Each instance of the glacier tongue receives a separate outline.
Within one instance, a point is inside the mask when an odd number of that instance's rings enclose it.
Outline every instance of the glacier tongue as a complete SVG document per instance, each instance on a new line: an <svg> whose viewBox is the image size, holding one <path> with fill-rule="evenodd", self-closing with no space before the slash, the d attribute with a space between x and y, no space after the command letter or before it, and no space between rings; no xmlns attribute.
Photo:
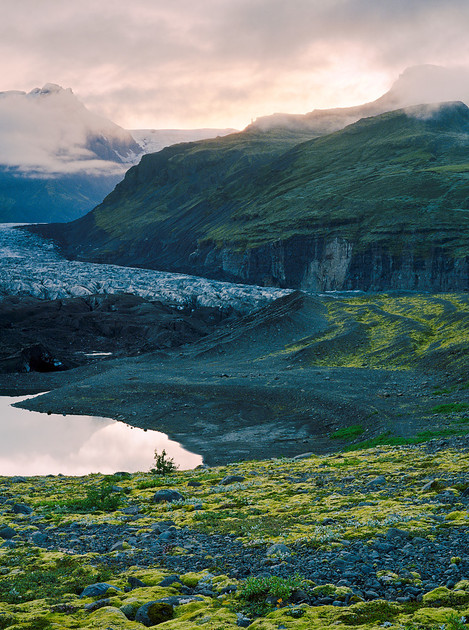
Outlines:
<svg viewBox="0 0 469 630"><path fill-rule="evenodd" d="M231 306L241 313L250 312L292 291L274 288L221 282L193 276L105 264L71 261L64 259L51 243L37 236L16 228L14 224L0 224L0 297L9 295L30 296L48 300L84 296L96 293L108 294L131 293L150 300L157 300L169 305L182 306L194 305L216 307Z"/></svg>

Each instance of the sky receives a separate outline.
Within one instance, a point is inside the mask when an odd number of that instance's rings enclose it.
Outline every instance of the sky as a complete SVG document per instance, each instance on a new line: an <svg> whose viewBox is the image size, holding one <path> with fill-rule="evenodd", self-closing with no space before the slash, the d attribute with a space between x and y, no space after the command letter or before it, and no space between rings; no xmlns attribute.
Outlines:
<svg viewBox="0 0 469 630"><path fill-rule="evenodd" d="M469 47L467 33L469 22L469 2L464 0L81 0L0 0L0 90L30 90L48 83L55 83L72 90L88 108L126 128L168 128L231 127L242 129L253 119L276 112L303 113L319 108L354 105L373 100L383 94L406 67L426 63L447 66L469 66Z"/></svg>

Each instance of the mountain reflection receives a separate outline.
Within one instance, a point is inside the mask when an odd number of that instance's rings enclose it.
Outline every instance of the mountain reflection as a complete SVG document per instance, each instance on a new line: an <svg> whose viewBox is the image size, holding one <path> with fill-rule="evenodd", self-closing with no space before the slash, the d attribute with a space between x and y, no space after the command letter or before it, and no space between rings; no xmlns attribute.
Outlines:
<svg viewBox="0 0 469 630"><path fill-rule="evenodd" d="M162 433L154 431L144 431L110 419L89 416L46 414L10 407L15 403L31 397L0 397L0 429L2 437L0 444L0 475L44 475L48 474L83 475L94 472L109 474L119 471L148 471L154 463L154 452L164 450L183 469L191 469L202 463L202 457L186 450Z"/></svg>

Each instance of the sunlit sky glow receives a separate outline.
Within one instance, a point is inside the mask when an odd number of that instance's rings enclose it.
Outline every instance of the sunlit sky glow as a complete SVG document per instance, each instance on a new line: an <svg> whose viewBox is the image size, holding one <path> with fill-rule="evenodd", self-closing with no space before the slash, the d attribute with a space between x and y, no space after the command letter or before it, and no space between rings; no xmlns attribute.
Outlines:
<svg viewBox="0 0 469 630"><path fill-rule="evenodd" d="M127 128L245 127L252 119L275 112L303 113L318 108L353 105L373 100L383 94L406 67L426 63L441 65L469 65L467 26L469 22L469 3L464 0L256 0L101 0L2 0L0 7L0 58L3 62L0 90L30 90L50 82L72 88L87 107Z"/></svg>

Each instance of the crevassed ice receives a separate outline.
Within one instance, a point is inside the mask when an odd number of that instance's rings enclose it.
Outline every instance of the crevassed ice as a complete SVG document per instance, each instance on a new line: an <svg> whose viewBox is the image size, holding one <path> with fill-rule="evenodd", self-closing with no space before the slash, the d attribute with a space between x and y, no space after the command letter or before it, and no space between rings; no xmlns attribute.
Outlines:
<svg viewBox="0 0 469 630"><path fill-rule="evenodd" d="M248 312L292 291L274 288L221 282L193 276L107 264L90 263L66 260L49 242L36 235L16 229L12 224L0 224L0 296L11 295L27 295L45 299L57 299L71 297L81 297L94 293L114 294L121 293L131 293L147 299L158 300L166 304L183 306L191 303L213 307L230 305L242 312Z"/></svg>

